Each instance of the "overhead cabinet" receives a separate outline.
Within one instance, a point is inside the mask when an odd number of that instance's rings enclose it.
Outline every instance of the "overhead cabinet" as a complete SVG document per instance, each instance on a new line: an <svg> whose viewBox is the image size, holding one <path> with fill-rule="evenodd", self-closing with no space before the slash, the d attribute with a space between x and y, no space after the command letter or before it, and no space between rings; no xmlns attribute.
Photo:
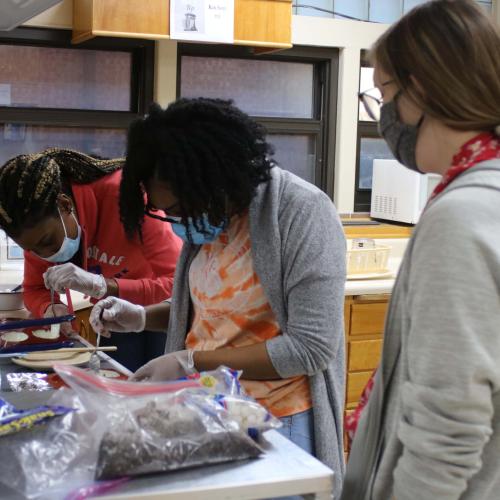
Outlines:
<svg viewBox="0 0 500 500"><path fill-rule="evenodd" d="M97 36L138 38L149 39L170 39L170 0L73 0L73 43L79 43ZM274 48L281 49L291 47L291 30L292 4L291 0L234 0L234 44L250 46L258 48Z"/></svg>
<svg viewBox="0 0 500 500"><path fill-rule="evenodd" d="M168 0L73 0L73 43L80 43L96 36L121 37L155 39L162 39L169 38L170 6Z"/></svg>
<svg viewBox="0 0 500 500"><path fill-rule="evenodd" d="M235 0L235 12L234 43L238 45L245 45L259 47L289 48L292 46L291 41L291 30L292 0Z"/></svg>

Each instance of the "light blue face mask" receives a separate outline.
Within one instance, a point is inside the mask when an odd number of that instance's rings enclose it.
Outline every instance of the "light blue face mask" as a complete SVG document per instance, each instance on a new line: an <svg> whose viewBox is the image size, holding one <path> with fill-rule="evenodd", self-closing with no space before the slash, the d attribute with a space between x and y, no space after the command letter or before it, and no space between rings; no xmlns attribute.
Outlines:
<svg viewBox="0 0 500 500"><path fill-rule="evenodd" d="M173 232L184 241L198 245L201 245L212 242L218 237L225 228L227 224L227 221L223 221L220 225L216 226L210 224L207 214L204 214L198 224L204 231L198 231L195 224L191 218L188 218L188 228L180 222L180 217L178 222L171 222Z"/></svg>
<svg viewBox="0 0 500 500"><path fill-rule="evenodd" d="M58 208L59 215L64 229L65 236L63 240L62 244L59 250L54 254L48 257L40 257L45 260L52 263L62 263L70 261L78 251L80 246L81 236L81 229L75 216L72 211L71 213L77 225L78 229L78 233L76 239L72 239L68 237L64 221Z"/></svg>

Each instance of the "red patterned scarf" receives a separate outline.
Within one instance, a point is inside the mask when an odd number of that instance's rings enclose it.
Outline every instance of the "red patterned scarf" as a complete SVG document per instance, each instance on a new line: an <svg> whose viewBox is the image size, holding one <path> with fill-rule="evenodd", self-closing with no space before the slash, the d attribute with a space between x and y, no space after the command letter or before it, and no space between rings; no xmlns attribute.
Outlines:
<svg viewBox="0 0 500 500"><path fill-rule="evenodd" d="M440 193L457 177L465 171L481 162L492 159L500 159L500 138L492 133L485 132L476 136L464 144L459 151L453 158L451 167L446 172L441 181L434 190L430 198L431 200Z"/></svg>

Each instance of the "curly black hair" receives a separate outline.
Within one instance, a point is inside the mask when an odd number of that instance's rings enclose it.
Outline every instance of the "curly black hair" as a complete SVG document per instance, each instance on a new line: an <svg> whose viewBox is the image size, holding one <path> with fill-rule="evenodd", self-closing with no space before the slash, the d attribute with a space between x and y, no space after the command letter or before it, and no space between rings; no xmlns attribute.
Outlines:
<svg viewBox="0 0 500 500"><path fill-rule="evenodd" d="M33 227L45 218L57 214L57 196L62 193L67 194L71 192L71 183L84 184L90 183L121 168L125 159L102 160L73 150L57 148L51 148L37 153L20 155L13 158L0 167L0 227L8 234L13 237L19 236L25 229Z"/></svg>
<svg viewBox="0 0 500 500"><path fill-rule="evenodd" d="M141 235L145 206L145 185L156 178L166 184L178 200L182 222L187 226L188 217L198 221L203 214L207 214L211 223L220 223L232 214L240 213L248 208L259 184L268 181L275 162L270 158L274 152L272 146L266 142L266 130L229 101L204 98L187 99L182 97L163 110L157 103L152 105L147 116L132 122L128 135L128 149L120 189L120 212L123 225L128 236ZM231 214L227 214L229 205Z"/></svg>

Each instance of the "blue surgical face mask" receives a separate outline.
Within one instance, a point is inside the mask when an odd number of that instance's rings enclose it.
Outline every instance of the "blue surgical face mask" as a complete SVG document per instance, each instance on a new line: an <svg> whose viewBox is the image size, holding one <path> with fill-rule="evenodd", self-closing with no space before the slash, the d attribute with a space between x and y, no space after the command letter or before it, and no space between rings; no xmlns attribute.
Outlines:
<svg viewBox="0 0 500 500"><path fill-rule="evenodd" d="M59 215L64 229L65 236L63 240L62 244L59 250L54 254L48 257L40 257L45 260L52 263L61 263L70 261L78 251L80 246L81 236L81 229L72 211L71 213L77 225L78 229L78 233L76 239L72 239L68 237L64 221L58 208Z"/></svg>
<svg viewBox="0 0 500 500"><path fill-rule="evenodd" d="M192 218L188 218L188 223L187 227L181 223L181 219L179 217L179 222L171 222L173 232L184 241L198 245L214 242L225 228L227 224L227 221L223 221L220 225L216 226L210 224L207 214L204 214L201 218L197 225L202 228L202 231L197 230L196 226Z"/></svg>

